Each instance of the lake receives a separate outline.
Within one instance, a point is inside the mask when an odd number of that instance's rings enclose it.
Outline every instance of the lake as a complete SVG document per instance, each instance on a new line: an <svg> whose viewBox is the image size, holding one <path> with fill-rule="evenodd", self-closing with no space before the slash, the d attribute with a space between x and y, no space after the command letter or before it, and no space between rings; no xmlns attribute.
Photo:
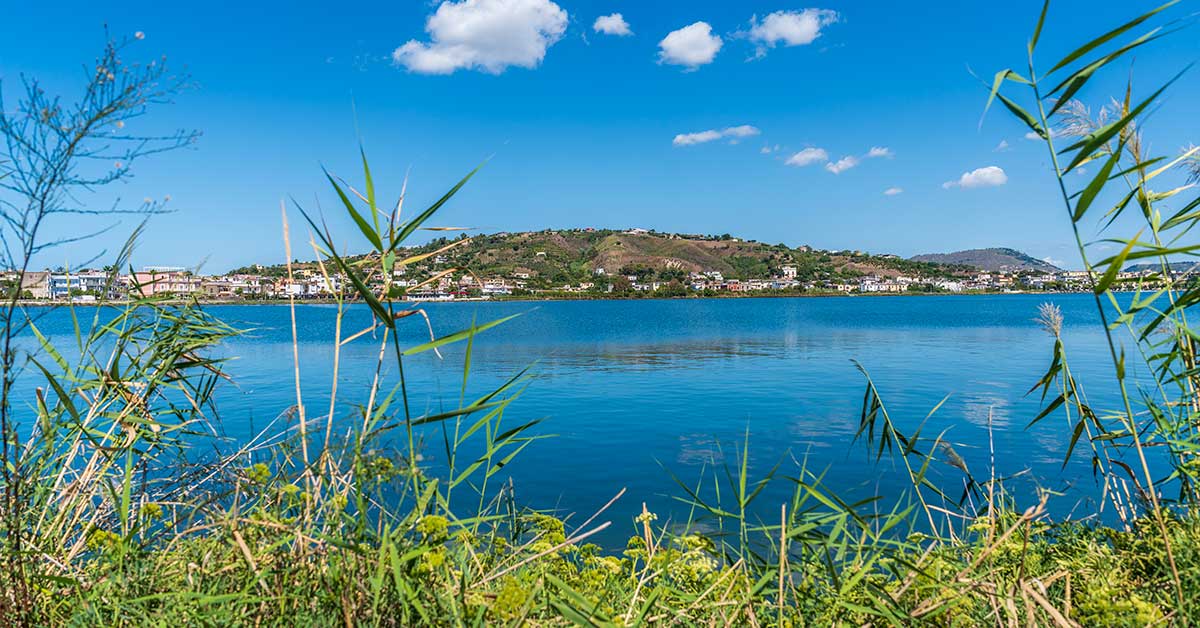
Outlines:
<svg viewBox="0 0 1200 628"><path fill-rule="evenodd" d="M693 484L704 470L710 486L713 464L736 464L744 438L749 438L751 473L765 473L783 459L782 473L795 475L794 458L817 470L829 468L825 484L848 495L896 494L906 485L902 474L888 458L875 465L862 442L854 443L866 383L854 360L870 371L896 423L911 433L945 397L945 403L925 422L925 437L943 432L976 476L988 477L992 443L997 476L1025 473L1011 484L1024 504L1035 502L1037 486L1064 492L1050 503L1052 511L1063 516L1097 495L1086 454L1062 467L1071 432L1060 413L1027 430L1041 407L1039 395L1026 393L1049 364L1053 339L1034 321L1040 302L1058 303L1065 317L1064 336L1072 367L1096 408L1115 403L1112 370L1091 295L1040 295L697 299L671 300L424 303L438 336L514 313L523 315L481 335L475 340L468 396L486 392L527 366L534 375L523 395L506 411L505 425L543 418L535 432L554 436L533 443L501 473L512 478L520 504L587 516L624 487L628 493L609 511L616 525L604 541L622 544L643 501L661 516L685 516L688 508L670 496L683 495L671 475ZM294 403L291 327L287 306L210 306L214 315L249 332L222 348L232 380L217 392L223 430L236 440L248 437ZM310 416L325 413L331 381L335 308L327 305L297 305L302 387ZM405 362L414 414L452 409L457 405L462 381L463 345L458 345L439 359L430 352ZM370 334L343 347L340 372L338 426L349 420L351 403L364 404L379 347ZM55 310L38 323L53 340L64 344L72 330L66 310ZM400 320L402 344L413 345L429 340L424 322L416 316ZM776 513L792 489L783 482L758 497L763 513ZM428 432L424 457L434 469L444 457L440 430ZM353 306L345 324L348 334L366 327L371 317L365 306ZM961 473L940 464L935 473L952 487Z"/></svg>

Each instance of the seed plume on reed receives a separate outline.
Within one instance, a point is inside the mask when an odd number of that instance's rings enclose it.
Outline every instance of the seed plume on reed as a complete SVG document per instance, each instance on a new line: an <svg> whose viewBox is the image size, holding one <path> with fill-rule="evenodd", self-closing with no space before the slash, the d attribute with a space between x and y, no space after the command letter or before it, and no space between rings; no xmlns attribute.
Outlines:
<svg viewBox="0 0 1200 628"><path fill-rule="evenodd" d="M1035 320L1047 333L1053 337L1057 338L1061 337L1063 321L1063 317L1061 309L1058 305L1050 303L1043 303L1038 306L1038 316Z"/></svg>

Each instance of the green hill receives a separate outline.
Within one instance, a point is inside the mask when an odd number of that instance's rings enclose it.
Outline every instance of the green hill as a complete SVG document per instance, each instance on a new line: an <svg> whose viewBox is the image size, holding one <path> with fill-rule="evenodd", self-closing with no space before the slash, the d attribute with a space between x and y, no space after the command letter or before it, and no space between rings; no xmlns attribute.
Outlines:
<svg viewBox="0 0 1200 628"><path fill-rule="evenodd" d="M1033 270L1049 272L1060 271L1058 267L1011 248L985 248L966 250L948 253L918 255L909 259L913 261L971 267L980 270L995 271Z"/></svg>
<svg viewBox="0 0 1200 628"><path fill-rule="evenodd" d="M718 272L731 279L759 279L780 275L784 266L795 266L798 280L849 280L866 275L893 277L900 275L951 276L969 271L967 267L907 260L894 255L875 255L851 251L828 251L743 240L728 235L714 236L657 233L638 230L572 229L474 235L468 242L412 266L409 272L418 277L451 267L471 272L482 278L528 274L530 288L545 288L596 280L600 269L608 275L635 275L642 279L667 280L684 278L691 272ZM425 245L405 250L408 256L432 252L453 242L441 237ZM237 268L229 273L251 273L279 276L287 273L282 266ZM316 262L294 264L297 269L313 268Z"/></svg>

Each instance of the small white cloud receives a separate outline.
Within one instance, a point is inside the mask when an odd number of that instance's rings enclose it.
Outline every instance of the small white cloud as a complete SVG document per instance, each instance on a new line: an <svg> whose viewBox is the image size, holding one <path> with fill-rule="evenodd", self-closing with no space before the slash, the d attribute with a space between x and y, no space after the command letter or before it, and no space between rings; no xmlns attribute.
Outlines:
<svg viewBox="0 0 1200 628"><path fill-rule="evenodd" d="M795 154L785 162L789 165L804 166L819 162L826 162L825 169L835 174L839 174L860 165L864 159L875 158L892 158L895 154L889 147L874 146L863 156L849 155L843 157L835 162L831 161L828 154L824 149L816 148L805 149Z"/></svg>
<svg viewBox="0 0 1200 628"><path fill-rule="evenodd" d="M672 141L675 146L683 146L704 143L716 140L721 138L721 131L713 130L707 130L705 131L682 134L677 134Z"/></svg>
<svg viewBox="0 0 1200 628"><path fill-rule="evenodd" d="M993 150L993 152L1004 152L1010 149L1010 144L1005 140L1003 138Z"/></svg>
<svg viewBox="0 0 1200 628"><path fill-rule="evenodd" d="M690 71L712 62L723 45L721 38L712 34L711 24L700 21L669 33L660 43L660 63L683 66Z"/></svg>
<svg viewBox="0 0 1200 628"><path fill-rule="evenodd" d="M818 148L806 148L790 156L785 163L787 165L801 167L829 160L829 155L824 149Z"/></svg>
<svg viewBox="0 0 1200 628"><path fill-rule="evenodd" d="M882 193L887 196L893 196L901 194L903 191L903 189L899 187L889 187Z"/></svg>
<svg viewBox="0 0 1200 628"><path fill-rule="evenodd" d="M758 135L762 132L756 127L749 125L740 125L719 130L713 129L693 133L677 134L672 141L674 146L684 146L705 143L728 137L733 144L741 139Z"/></svg>
<svg viewBox="0 0 1200 628"><path fill-rule="evenodd" d="M1049 256L1045 257L1040 260L1047 263L1061 268L1067 264L1062 260L1055 259Z"/></svg>
<svg viewBox="0 0 1200 628"><path fill-rule="evenodd" d="M986 166L969 172L965 172L957 181L947 181L942 187L948 189L956 187L967 188L992 187L1004 185L1009 180L1006 174L1000 167L994 166Z"/></svg>
<svg viewBox="0 0 1200 628"><path fill-rule="evenodd" d="M1039 141L1043 139L1036 133L1032 131L1025 133L1024 138L1028 140ZM1052 128L1050 131L1050 136L1052 139L1062 137L1065 132L1061 130Z"/></svg>
<svg viewBox="0 0 1200 628"><path fill-rule="evenodd" d="M822 28L838 21L838 14L831 10L809 8L799 11L778 11L770 13L760 21L756 15L751 17L748 38L757 44L756 57L764 56L767 50L781 43L788 47L812 44L821 34Z"/></svg>
<svg viewBox="0 0 1200 628"><path fill-rule="evenodd" d="M614 13L610 15L598 17L593 24L593 29L597 32L610 35L621 36L628 36L633 34L628 23L626 22L621 13Z"/></svg>
<svg viewBox="0 0 1200 628"><path fill-rule="evenodd" d="M552 0L460 0L441 2L435 12L426 21L425 29L431 39L427 42L411 40L396 49L392 54L393 62L413 72L425 74L450 74L461 69L472 69L498 75L511 66L535 68L542 62L549 47L561 39L567 27L568 14Z"/></svg>
<svg viewBox="0 0 1200 628"><path fill-rule="evenodd" d="M839 174L855 167L860 163L859 157L851 156L846 156L835 162L830 162L825 165L826 170L834 174Z"/></svg>
<svg viewBox="0 0 1200 628"><path fill-rule="evenodd" d="M761 131L756 127L749 125L741 125L734 127L727 128L722 132L722 136L730 138L731 143L737 143L738 140L748 137L760 135Z"/></svg>
<svg viewBox="0 0 1200 628"><path fill-rule="evenodd" d="M764 146L760 149L760 153L765 155L766 154L770 154L774 151L773 150L771 146Z"/></svg>

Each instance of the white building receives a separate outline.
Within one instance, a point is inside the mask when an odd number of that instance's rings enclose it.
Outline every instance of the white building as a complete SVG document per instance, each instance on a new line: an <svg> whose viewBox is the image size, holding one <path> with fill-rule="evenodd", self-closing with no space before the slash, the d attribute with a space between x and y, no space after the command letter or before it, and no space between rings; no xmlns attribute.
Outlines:
<svg viewBox="0 0 1200 628"><path fill-rule="evenodd" d="M963 283L958 281L946 280L936 280L934 284L937 288L951 292L962 292L964 288Z"/></svg>
<svg viewBox="0 0 1200 628"><path fill-rule="evenodd" d="M73 293L77 295L88 294L96 296L109 297L115 296L114 283L107 272L85 270L77 273L51 273L48 282L48 291L50 299L63 299L69 297Z"/></svg>
<svg viewBox="0 0 1200 628"><path fill-rule="evenodd" d="M512 290L510 286L502 280L485 280L482 285L481 292L486 295L508 295L512 293Z"/></svg>

